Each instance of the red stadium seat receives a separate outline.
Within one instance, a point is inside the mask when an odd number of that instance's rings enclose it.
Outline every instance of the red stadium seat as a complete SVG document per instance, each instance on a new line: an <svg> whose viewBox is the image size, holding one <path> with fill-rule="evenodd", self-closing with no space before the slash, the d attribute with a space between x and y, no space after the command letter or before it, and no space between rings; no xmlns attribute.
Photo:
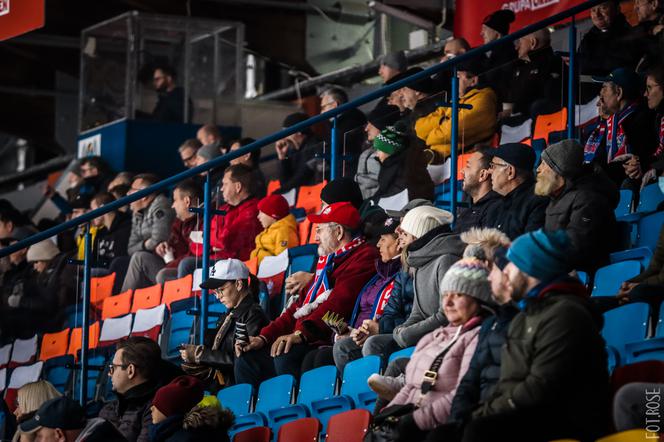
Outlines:
<svg viewBox="0 0 664 442"><path fill-rule="evenodd" d="M371 415L369 411L364 409L356 409L337 414L331 417L328 423L326 442L362 442L370 424L371 420Z"/></svg>
<svg viewBox="0 0 664 442"><path fill-rule="evenodd" d="M255 427L238 433L233 437L233 442L270 442L271 434L271 430L267 427L262 426L260 427Z"/></svg>
<svg viewBox="0 0 664 442"><path fill-rule="evenodd" d="M280 427L278 434L278 442L314 442L318 441L318 436L321 429L321 424L316 418L308 417L289 422Z"/></svg>

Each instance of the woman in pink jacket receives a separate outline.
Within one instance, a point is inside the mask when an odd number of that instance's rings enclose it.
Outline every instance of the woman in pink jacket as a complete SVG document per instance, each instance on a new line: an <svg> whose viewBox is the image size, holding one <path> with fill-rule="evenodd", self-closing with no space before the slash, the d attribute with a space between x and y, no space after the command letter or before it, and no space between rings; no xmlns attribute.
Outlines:
<svg viewBox="0 0 664 442"><path fill-rule="evenodd" d="M476 347L481 323L485 317L491 314L492 301L490 284L488 280L489 269L483 262L474 258L468 258L457 262L446 272L441 283L441 307L449 322L446 326L441 327L426 335L419 341L406 369L405 385L388 405L414 404L416 408L414 412L400 419L400 434L413 441L414 436L446 423L457 387L467 370ZM425 378L426 372L433 372L437 374L435 378L429 375Z"/></svg>

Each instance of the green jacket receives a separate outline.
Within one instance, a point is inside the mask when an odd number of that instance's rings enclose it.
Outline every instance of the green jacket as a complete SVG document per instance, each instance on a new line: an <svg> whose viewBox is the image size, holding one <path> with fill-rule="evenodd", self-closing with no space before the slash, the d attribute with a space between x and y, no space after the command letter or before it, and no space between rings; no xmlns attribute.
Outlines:
<svg viewBox="0 0 664 442"><path fill-rule="evenodd" d="M542 288L536 297L527 299L525 309L514 318L509 329L506 343L502 349L500 378L493 394L475 411L474 416L479 417L520 410L538 410L554 422L560 422L561 427L575 429L576 433L566 437L594 438L602 435L608 421L607 411L609 407L607 358L604 341L600 333L602 324L601 316L594 316L589 307L585 287L577 280L565 277Z"/></svg>

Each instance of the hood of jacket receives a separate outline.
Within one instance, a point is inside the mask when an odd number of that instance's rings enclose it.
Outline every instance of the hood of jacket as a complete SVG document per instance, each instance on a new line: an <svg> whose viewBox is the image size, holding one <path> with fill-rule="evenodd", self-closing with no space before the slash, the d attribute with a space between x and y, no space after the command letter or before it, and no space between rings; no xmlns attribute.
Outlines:
<svg viewBox="0 0 664 442"><path fill-rule="evenodd" d="M407 249L407 254L406 263L409 267L420 268L424 266L433 260L443 255L450 254L461 257L466 244L461 240L460 235L451 233L448 225L443 225L436 228L426 234L409 245Z"/></svg>
<svg viewBox="0 0 664 442"><path fill-rule="evenodd" d="M235 418L233 414L230 410L212 406L203 406L197 405L185 415L181 426L186 430L195 430L203 428L218 429L225 432L233 425Z"/></svg>

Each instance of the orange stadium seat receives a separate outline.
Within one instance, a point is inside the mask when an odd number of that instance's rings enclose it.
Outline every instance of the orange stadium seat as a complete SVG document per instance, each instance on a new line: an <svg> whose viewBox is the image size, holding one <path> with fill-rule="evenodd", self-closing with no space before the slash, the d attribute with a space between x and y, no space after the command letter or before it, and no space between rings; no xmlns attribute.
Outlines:
<svg viewBox="0 0 664 442"><path fill-rule="evenodd" d="M68 347L71 329L67 328L59 332L44 334L42 338L39 359L41 362L53 358L66 355Z"/></svg>
<svg viewBox="0 0 664 442"><path fill-rule="evenodd" d="M112 295L112 292L116 276L115 272L108 275L100 277L95 277L91 278L90 302L93 307L97 308L101 307L104 299Z"/></svg>
<svg viewBox="0 0 664 442"><path fill-rule="evenodd" d="M327 180L311 186L301 186L299 190L295 207L304 209L307 214L319 212L321 205L321 199L320 195L323 188L327 183Z"/></svg>
<svg viewBox="0 0 664 442"><path fill-rule="evenodd" d="M312 225L308 218L305 218L304 220L298 223L298 232L299 244L302 245L307 244L309 239Z"/></svg>
<svg viewBox="0 0 664 442"><path fill-rule="evenodd" d="M170 310L170 306L173 302L188 298L192 296L192 282L193 278L192 273L176 280L165 281L163 289L162 303L166 304Z"/></svg>
<svg viewBox="0 0 664 442"><path fill-rule="evenodd" d="M104 298L101 315L101 319L104 320L125 315L129 313L131 309L133 290L130 289L120 294Z"/></svg>
<svg viewBox="0 0 664 442"><path fill-rule="evenodd" d="M77 357L78 352L81 348L81 339L82 327L72 329L71 334L69 340L69 345L66 353ZM93 349L97 347L99 342L100 328L100 322L95 322L89 326L89 337L88 348Z"/></svg>
<svg viewBox="0 0 664 442"><path fill-rule="evenodd" d="M255 257L245 261L244 262L244 263L253 275L257 275L258 269L258 259L259 258Z"/></svg>
<svg viewBox="0 0 664 442"><path fill-rule="evenodd" d="M162 289L161 284L156 284L152 286L140 289L136 289L134 293L134 297L131 310L131 313L136 313L140 309L147 309L155 307L161 303Z"/></svg>
<svg viewBox="0 0 664 442"><path fill-rule="evenodd" d="M271 195L273 193L281 187L280 181L278 180L270 180L267 185L267 195Z"/></svg>
<svg viewBox="0 0 664 442"><path fill-rule="evenodd" d="M542 115L538 115L535 121L535 125L532 139L543 139L547 142L550 133L565 130L567 122L567 109L564 108L555 113Z"/></svg>

